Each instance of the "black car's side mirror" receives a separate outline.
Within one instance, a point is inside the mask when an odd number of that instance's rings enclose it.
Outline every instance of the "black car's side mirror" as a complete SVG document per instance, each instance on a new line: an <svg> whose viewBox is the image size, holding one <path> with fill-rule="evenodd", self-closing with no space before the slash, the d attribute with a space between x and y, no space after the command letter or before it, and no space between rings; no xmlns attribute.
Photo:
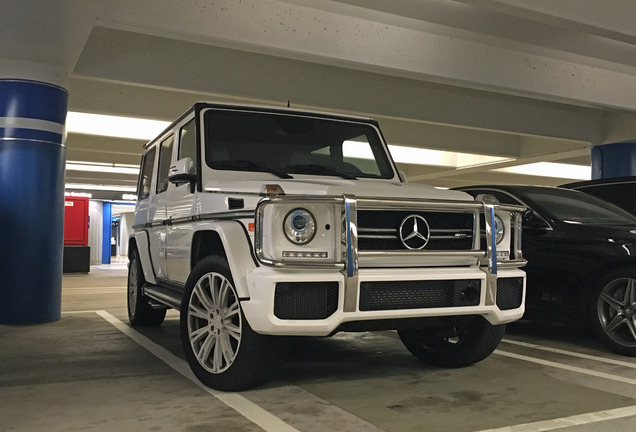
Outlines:
<svg viewBox="0 0 636 432"><path fill-rule="evenodd" d="M538 230L541 229L546 229L547 227L545 223L542 218L537 215L532 209L529 209L524 212L523 217L523 228Z"/></svg>

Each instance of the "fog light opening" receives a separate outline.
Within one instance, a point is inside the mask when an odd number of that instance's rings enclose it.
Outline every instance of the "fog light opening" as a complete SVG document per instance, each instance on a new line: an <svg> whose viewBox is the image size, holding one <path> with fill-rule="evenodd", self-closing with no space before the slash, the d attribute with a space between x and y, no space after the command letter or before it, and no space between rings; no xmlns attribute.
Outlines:
<svg viewBox="0 0 636 432"><path fill-rule="evenodd" d="M467 303L472 303L476 301L478 299L479 295L479 290L474 287L470 286L465 288L461 291L459 296L461 301Z"/></svg>

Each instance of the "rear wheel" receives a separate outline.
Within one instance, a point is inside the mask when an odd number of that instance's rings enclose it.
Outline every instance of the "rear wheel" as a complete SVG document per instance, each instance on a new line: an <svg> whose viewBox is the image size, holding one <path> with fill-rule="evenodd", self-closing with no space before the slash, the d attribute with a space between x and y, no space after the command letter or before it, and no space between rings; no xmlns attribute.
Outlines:
<svg viewBox="0 0 636 432"><path fill-rule="evenodd" d="M496 348L503 337L505 330L505 325L492 325L483 318L478 316L461 319L449 327L414 330L398 331L401 340L407 349L416 357L425 363L440 367L455 368L464 367L480 361L488 357Z"/></svg>
<svg viewBox="0 0 636 432"><path fill-rule="evenodd" d="M282 357L277 338L258 334L252 330L241 309L238 295L234 286L228 264L224 258L214 256L205 258L196 265L187 281L181 308L181 338L186 358L192 370L199 380L207 386L224 391L238 391L262 384L273 374L279 365Z"/></svg>
<svg viewBox="0 0 636 432"><path fill-rule="evenodd" d="M128 277L127 304L129 322L134 326L154 326L159 325L164 321L167 309L163 308L156 309L150 306L149 298L144 295L142 291L145 281L140 261L138 252L133 249L130 254Z"/></svg>

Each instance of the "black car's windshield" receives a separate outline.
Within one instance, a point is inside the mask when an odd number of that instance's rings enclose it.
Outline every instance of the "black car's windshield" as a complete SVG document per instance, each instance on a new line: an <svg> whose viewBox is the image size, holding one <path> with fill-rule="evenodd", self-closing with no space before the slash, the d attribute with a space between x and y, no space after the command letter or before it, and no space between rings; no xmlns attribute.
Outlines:
<svg viewBox="0 0 636 432"><path fill-rule="evenodd" d="M534 189L525 193L526 196L544 208L554 216L559 219L567 223L595 225L636 225L636 217L616 206L610 203L584 193L575 191L559 189Z"/></svg>
<svg viewBox="0 0 636 432"><path fill-rule="evenodd" d="M206 163L213 169L222 170L255 171L270 172L287 179L299 174L339 176L346 179L365 178L392 178L394 174L391 165L381 144L377 130L368 124L349 121L277 113L218 110L208 110L205 115Z"/></svg>

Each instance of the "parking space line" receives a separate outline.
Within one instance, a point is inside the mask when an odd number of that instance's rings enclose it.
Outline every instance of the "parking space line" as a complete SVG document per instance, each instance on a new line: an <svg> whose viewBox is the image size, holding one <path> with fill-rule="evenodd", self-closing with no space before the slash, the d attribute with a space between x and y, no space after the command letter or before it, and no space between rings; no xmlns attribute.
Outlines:
<svg viewBox="0 0 636 432"><path fill-rule="evenodd" d="M124 286L88 286L84 287L63 287L63 291L93 291L110 290L125 291L128 289Z"/></svg>
<svg viewBox="0 0 636 432"><path fill-rule="evenodd" d="M167 350L131 328L120 320L106 311L102 310L96 310L97 314L118 330L182 375L190 380L207 392L267 432L299 432L299 431L279 418L237 393L229 393L217 391L203 385L193 374L186 361L176 356Z"/></svg>
<svg viewBox="0 0 636 432"><path fill-rule="evenodd" d="M535 363L550 367L556 368L582 374L593 376L604 379L616 381L627 384L636 385L636 379L627 378L622 376L614 375L583 368L555 362L509 352L499 350L495 350L494 353L504 356Z"/></svg>
<svg viewBox="0 0 636 432"><path fill-rule="evenodd" d="M500 428L483 430L478 432L538 432L549 431L569 427L589 424L618 419L627 417L636 416L636 406L626 407L572 416L549 420L504 427Z"/></svg>
<svg viewBox="0 0 636 432"><path fill-rule="evenodd" d="M636 363L632 363L614 359L610 359L598 356L589 355L560 349L542 346L530 343L506 339L503 339L502 342L543 351L555 353L585 359L617 365L632 368L636 368Z"/></svg>
<svg viewBox="0 0 636 432"><path fill-rule="evenodd" d="M63 311L62 310L61 315L76 314L93 314L97 312L96 310L92 309L90 310L81 310L67 311Z"/></svg>

